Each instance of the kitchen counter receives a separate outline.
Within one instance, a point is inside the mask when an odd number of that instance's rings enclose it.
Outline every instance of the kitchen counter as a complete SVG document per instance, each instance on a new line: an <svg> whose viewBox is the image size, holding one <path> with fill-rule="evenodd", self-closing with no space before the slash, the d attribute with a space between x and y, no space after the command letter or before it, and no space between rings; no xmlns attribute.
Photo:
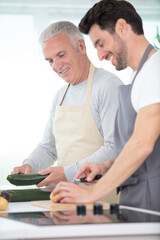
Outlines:
<svg viewBox="0 0 160 240"><path fill-rule="evenodd" d="M54 211L52 215L53 215L54 223L50 224L49 220L47 218L41 218L41 216L37 222L37 220L31 223L29 218L25 217L20 217L21 221L18 219L14 220L8 217L10 216L14 217L14 213L17 217L17 213L23 213L25 216L25 213L40 213L46 216L50 216L50 210L33 206L31 206L30 202L19 202L15 203L10 203L6 212L0 210L0 215L5 217L0 217L0 239L44 239L48 238L53 239L83 239L110 239L115 240L119 239L134 240L142 239L159 240L160 238L160 222L131 222L127 223L117 222L113 223L111 219L105 216L101 215L101 217L93 215L93 212L85 216L76 216L75 211L66 212ZM138 212L133 208L132 216L135 213L139 215L143 214L143 210L139 209ZM45 221L45 225L37 225L38 221ZM92 216L90 217L91 225L87 220L87 216ZM156 213L155 217L160 217L160 213ZM22 222L25 220L27 222Z"/></svg>

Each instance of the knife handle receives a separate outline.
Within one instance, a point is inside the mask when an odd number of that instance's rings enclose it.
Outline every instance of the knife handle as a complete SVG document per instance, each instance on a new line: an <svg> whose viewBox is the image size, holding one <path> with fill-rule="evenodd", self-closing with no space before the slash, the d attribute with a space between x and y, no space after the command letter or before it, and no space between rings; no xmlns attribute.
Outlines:
<svg viewBox="0 0 160 240"><path fill-rule="evenodd" d="M93 180L94 181L95 180L99 180L102 176L103 175L96 175ZM80 182L87 182L86 177L82 178L80 178Z"/></svg>

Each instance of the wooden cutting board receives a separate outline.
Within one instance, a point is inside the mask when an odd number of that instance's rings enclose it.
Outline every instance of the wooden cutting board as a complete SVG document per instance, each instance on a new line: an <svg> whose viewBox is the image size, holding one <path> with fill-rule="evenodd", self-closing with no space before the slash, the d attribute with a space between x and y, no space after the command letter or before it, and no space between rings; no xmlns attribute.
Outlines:
<svg viewBox="0 0 160 240"><path fill-rule="evenodd" d="M40 201L31 201L31 205L34 206L43 208L53 210L76 210L76 208L78 204L70 204L54 203L50 200L44 200ZM97 202L97 204L101 204L103 207L103 209L108 209L109 207L109 203L101 202ZM85 205L87 209L93 209L93 205L95 204L82 204Z"/></svg>

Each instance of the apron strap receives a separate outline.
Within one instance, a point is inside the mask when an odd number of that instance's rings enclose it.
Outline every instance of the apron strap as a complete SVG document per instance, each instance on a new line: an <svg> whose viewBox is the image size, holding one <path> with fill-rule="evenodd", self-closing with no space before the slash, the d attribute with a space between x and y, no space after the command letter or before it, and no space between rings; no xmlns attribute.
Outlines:
<svg viewBox="0 0 160 240"><path fill-rule="evenodd" d="M68 90L70 86L70 85L69 83L65 91L61 101L59 105L60 106L61 106L65 97Z"/></svg>
<svg viewBox="0 0 160 240"><path fill-rule="evenodd" d="M92 87L92 83L93 77L95 70L95 68L93 64L91 63L90 62L89 74L88 76L87 87L85 100L85 104L90 104L90 99ZM68 84L68 85L63 96L61 101L59 105L60 106L61 106L68 90L70 86L70 84Z"/></svg>
<svg viewBox="0 0 160 240"><path fill-rule="evenodd" d="M136 73L132 81L132 85L133 83L134 82L137 75L139 73L147 59L149 54L153 48L154 47L150 44L145 51L140 63Z"/></svg>
<svg viewBox="0 0 160 240"><path fill-rule="evenodd" d="M147 59L149 54L153 48L154 47L150 44L146 49L144 53L140 63L138 67L137 71L132 81L132 87L133 85L133 84L138 73L139 73ZM130 177L123 183L117 188L117 193L118 195L119 191L122 191L126 186L131 185L135 185L137 183L138 179L138 178L132 176ZM143 175L143 178L147 178L148 179L148 173L147 175ZM141 175L141 178L143 181L144 179L142 179L142 177ZM140 181L140 176L139 179Z"/></svg>
<svg viewBox="0 0 160 240"><path fill-rule="evenodd" d="M87 88L86 93L85 104L90 104L90 99L92 87L92 83L93 77L95 70L95 68L93 64L91 63L90 62L89 76L88 74Z"/></svg>

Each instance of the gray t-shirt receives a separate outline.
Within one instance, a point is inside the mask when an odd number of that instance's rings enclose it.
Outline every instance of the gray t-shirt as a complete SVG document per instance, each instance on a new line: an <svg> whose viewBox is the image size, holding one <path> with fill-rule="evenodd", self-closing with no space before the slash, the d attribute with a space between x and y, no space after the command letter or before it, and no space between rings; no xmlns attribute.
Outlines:
<svg viewBox="0 0 160 240"><path fill-rule="evenodd" d="M114 124L118 103L118 87L123 83L115 75L103 69L97 69L94 74L92 86L91 99L90 101L91 105L91 111L96 125L104 139L104 145L90 156L72 165L64 167L64 172L66 177L68 181L72 180L81 166L86 162L90 162L97 163L103 162L107 160L113 159L114 154L113 153L114 146L113 139ZM57 156L55 143L55 139L53 133L53 123L55 112L56 106L59 105L65 91L66 86L58 91L53 100L50 115L44 134L42 142L38 144L34 151L30 154L28 158L23 161L23 163L31 165L34 172L50 167L57 160ZM62 105L67 106L79 105L83 104L85 100L86 92L87 80L77 85L70 85Z"/></svg>

